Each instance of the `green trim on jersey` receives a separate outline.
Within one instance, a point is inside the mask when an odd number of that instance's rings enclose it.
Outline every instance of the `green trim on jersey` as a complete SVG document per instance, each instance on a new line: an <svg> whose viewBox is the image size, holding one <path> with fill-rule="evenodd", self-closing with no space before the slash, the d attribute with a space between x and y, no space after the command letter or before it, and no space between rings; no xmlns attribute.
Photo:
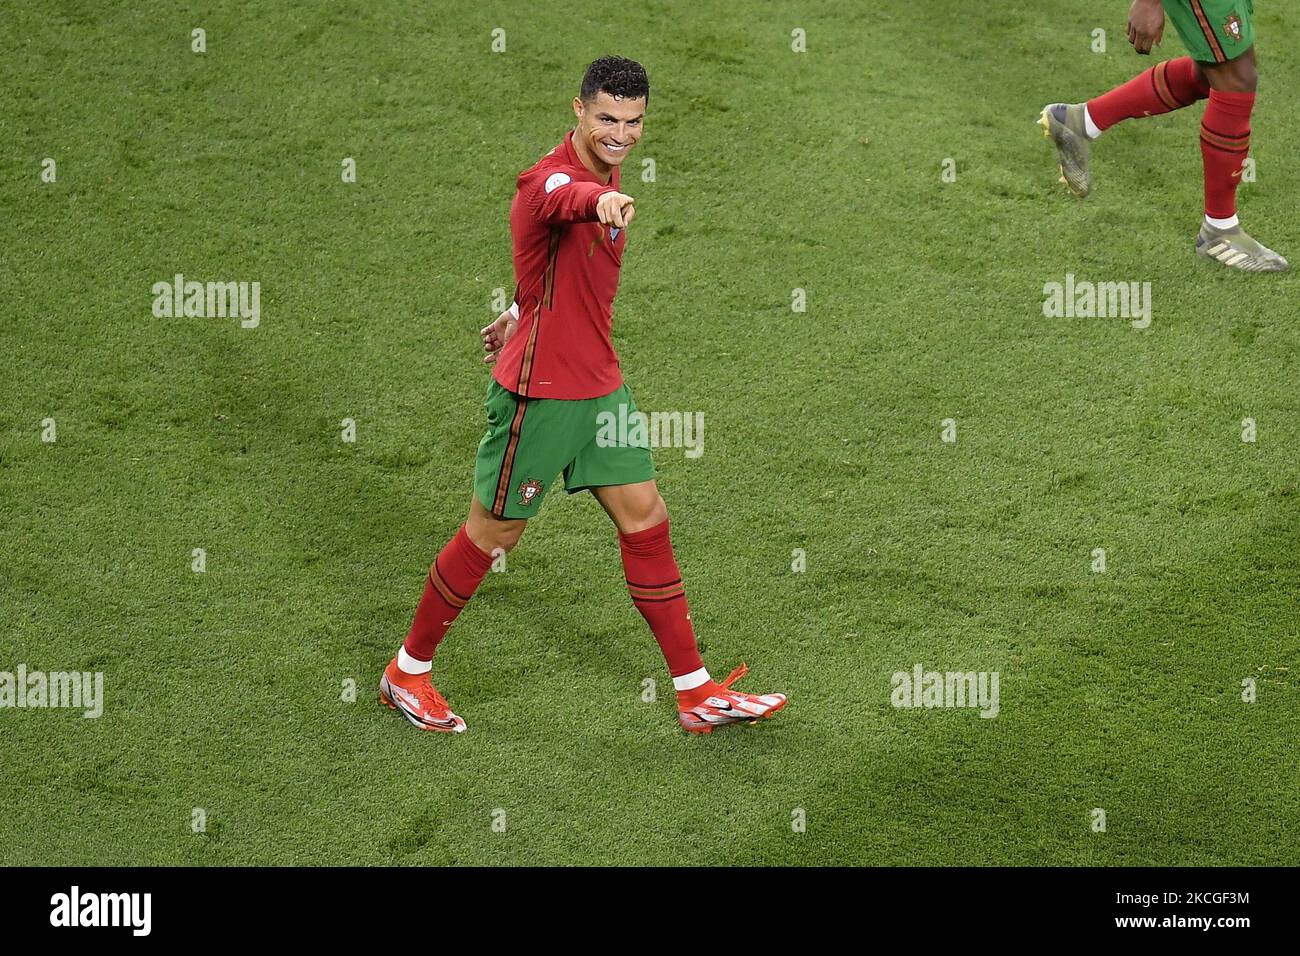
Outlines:
<svg viewBox="0 0 1300 956"><path fill-rule="evenodd" d="M627 430L628 421L635 421L636 407L626 383L607 395L590 399L550 399L526 398L505 389L492 378L485 404L488 420L487 431L479 445L475 468L474 491L484 507L499 518L517 519L534 517L557 475L563 473L565 490L570 494L593 487L636 483L656 477L647 434L643 430Z"/></svg>
<svg viewBox="0 0 1300 956"><path fill-rule="evenodd" d="M1200 62L1219 63L1233 60L1251 48L1255 40L1253 20L1253 0L1161 0L1166 15L1174 25L1184 45L1193 59Z"/></svg>

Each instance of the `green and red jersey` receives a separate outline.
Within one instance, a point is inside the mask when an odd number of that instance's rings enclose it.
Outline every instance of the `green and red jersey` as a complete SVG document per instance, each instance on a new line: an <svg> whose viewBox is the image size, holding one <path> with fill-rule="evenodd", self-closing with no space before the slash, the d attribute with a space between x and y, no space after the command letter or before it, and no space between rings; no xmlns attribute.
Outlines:
<svg viewBox="0 0 1300 956"><path fill-rule="evenodd" d="M519 325L496 361L493 376L502 387L517 395L532 398L585 399L608 395L623 384L617 356L611 342L612 306L618 285L626 232L598 223L595 207L600 196L619 189L619 170L615 167L609 184L603 182L583 165L573 147L571 131L559 145L518 177L510 217Z"/></svg>

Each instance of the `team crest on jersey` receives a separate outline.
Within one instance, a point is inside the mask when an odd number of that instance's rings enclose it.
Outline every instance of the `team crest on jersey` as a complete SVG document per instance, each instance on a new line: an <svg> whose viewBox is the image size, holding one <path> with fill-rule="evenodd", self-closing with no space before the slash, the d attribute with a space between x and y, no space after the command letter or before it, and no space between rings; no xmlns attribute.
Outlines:
<svg viewBox="0 0 1300 956"><path fill-rule="evenodd" d="M1240 42L1242 38L1242 27L1240 18L1235 14L1230 15L1225 24L1224 29L1234 42Z"/></svg>
<svg viewBox="0 0 1300 956"><path fill-rule="evenodd" d="M524 506L529 506L541 494L543 487L542 483L535 479L528 479L520 484L518 491L520 498L520 504Z"/></svg>

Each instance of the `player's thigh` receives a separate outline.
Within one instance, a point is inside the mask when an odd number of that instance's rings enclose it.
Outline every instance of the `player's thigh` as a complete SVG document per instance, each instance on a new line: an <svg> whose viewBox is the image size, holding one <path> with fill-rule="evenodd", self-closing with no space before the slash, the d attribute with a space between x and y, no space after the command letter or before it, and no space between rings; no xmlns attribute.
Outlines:
<svg viewBox="0 0 1300 956"><path fill-rule="evenodd" d="M590 413L594 433L564 471L564 489L570 494L591 489L621 529L620 516L631 520L643 506L649 507L660 498L654 483L654 459L650 453L650 433L626 384L610 394L590 401ZM618 511L610 511L611 500Z"/></svg>
<svg viewBox="0 0 1300 956"><path fill-rule="evenodd" d="M573 417L563 400L523 398L503 388L493 380L486 404L488 427L480 443L476 457L474 487L476 498L487 512L499 519L527 519L536 514L545 495L557 476L572 459L579 437L573 436L567 421Z"/></svg>
<svg viewBox="0 0 1300 956"><path fill-rule="evenodd" d="M1232 61L1250 50L1254 42L1253 0L1161 0L1166 14L1192 58L1205 66Z"/></svg>

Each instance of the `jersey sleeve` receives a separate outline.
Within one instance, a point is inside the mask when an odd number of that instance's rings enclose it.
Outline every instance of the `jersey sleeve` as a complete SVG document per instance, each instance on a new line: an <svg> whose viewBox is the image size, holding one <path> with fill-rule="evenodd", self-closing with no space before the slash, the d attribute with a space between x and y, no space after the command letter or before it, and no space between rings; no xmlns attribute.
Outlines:
<svg viewBox="0 0 1300 956"><path fill-rule="evenodd" d="M584 181L574 181L564 170L541 170L522 185L525 204L534 219L544 224L597 221L596 206L601 195L616 191L614 186Z"/></svg>

